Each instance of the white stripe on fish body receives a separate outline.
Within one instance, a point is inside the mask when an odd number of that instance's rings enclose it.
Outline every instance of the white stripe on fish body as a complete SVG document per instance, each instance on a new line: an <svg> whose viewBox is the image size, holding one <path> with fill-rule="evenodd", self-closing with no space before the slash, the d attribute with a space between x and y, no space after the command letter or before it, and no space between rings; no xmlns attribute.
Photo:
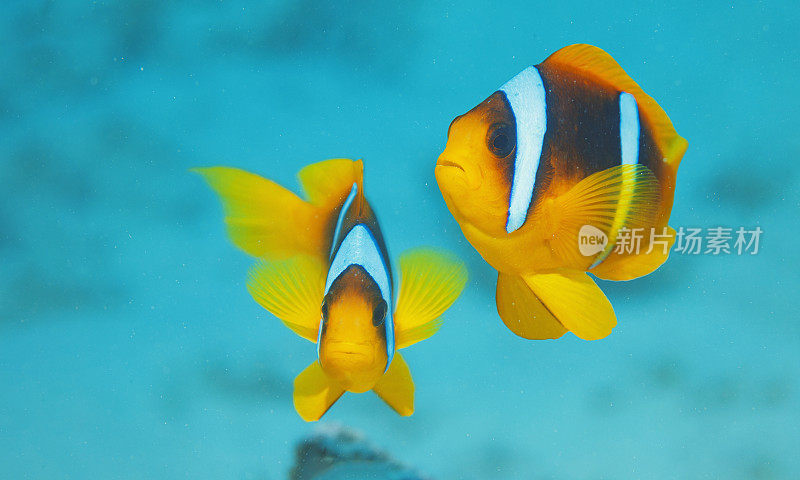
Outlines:
<svg viewBox="0 0 800 480"><path fill-rule="evenodd" d="M343 221L358 191L358 187L357 183L353 183L351 190L344 203L339 213L337 220L330 252L328 256L332 256L338 241Z"/></svg>
<svg viewBox="0 0 800 480"><path fill-rule="evenodd" d="M621 165L634 165L638 163L639 158L640 124L638 108L636 100L632 94L625 92L621 92L619 98L619 105L620 125L619 130L621 153ZM612 226L608 234L610 240L605 248L598 256L589 268L593 268L603 262L615 248L618 230L624 226L630 205L630 197L634 194L635 178L623 177L622 192Z"/></svg>
<svg viewBox="0 0 800 480"><path fill-rule="evenodd" d="M359 265L368 273L378 286L382 297L388 307L384 324L386 333L387 351L388 358L387 369L392 359L395 347L394 334L394 327L392 313L392 289L388 268L388 260L383 258L379 247L373 235L364 224L357 224L349 232L341 243L329 268L325 286L325 295L329 291L334 281L351 265Z"/></svg>
<svg viewBox="0 0 800 480"><path fill-rule="evenodd" d="M513 180L510 198L506 231L510 233L520 228L525 222L532 197L547 125L545 90L540 73L535 66L530 66L518 74L501 87L500 91L504 92L514 114L516 125L516 136L517 140Z"/></svg>
<svg viewBox="0 0 800 480"><path fill-rule="evenodd" d="M626 92L621 92L619 99L620 127L621 163L624 165L634 164L638 163L639 151L640 129L639 115L637 103L634 96Z"/></svg>

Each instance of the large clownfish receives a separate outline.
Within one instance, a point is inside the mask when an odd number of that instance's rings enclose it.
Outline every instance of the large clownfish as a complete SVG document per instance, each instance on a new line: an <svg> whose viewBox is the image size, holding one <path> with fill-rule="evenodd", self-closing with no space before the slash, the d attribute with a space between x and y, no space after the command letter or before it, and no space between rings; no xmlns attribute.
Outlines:
<svg viewBox="0 0 800 480"><path fill-rule="evenodd" d="M659 105L640 88L604 50L588 45L573 45L557 51L540 64L526 68L472 110L456 118L450 126L446 146L435 167L436 179L447 205L469 242L498 273L496 296L497 310L506 326L519 336L531 339L558 338L568 330L587 341L606 337L617 323L611 304L587 272L606 280L630 280L650 273L665 262L676 233L667 224L673 202L677 169L687 146ZM598 248L581 248L581 242L598 242Z"/></svg>
<svg viewBox="0 0 800 480"><path fill-rule="evenodd" d="M359 393L372 390L402 416L412 415L414 408L414 386L408 366L397 351L429 337L439 329L442 315L458 297L466 282L466 270L462 262L449 254L429 249L415 249L400 257L401 276L396 308L392 270L378 221L364 195L362 161L335 159L310 165L300 171L299 176L307 197L307 201L269 180L239 169L218 167L196 169L220 196L224 207L228 231L235 245L261 260L250 271L247 287L254 299L298 335L317 344L318 359L297 376L294 382L294 407L305 421L316 421L347 391Z"/></svg>

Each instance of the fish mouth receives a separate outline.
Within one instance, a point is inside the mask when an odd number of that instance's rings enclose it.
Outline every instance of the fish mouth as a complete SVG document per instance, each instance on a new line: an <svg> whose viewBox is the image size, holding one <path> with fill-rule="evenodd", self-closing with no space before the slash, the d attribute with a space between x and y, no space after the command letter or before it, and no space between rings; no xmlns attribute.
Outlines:
<svg viewBox="0 0 800 480"><path fill-rule="evenodd" d="M320 362L323 368L334 376L343 375L347 372L354 372L368 367L374 363L375 359L375 354L372 349L363 347L356 345L333 345L329 346L324 346L320 353Z"/></svg>
<svg viewBox="0 0 800 480"><path fill-rule="evenodd" d="M335 353L346 356L351 357L365 356L366 355L362 352L351 351L345 350L339 350Z"/></svg>
<svg viewBox="0 0 800 480"><path fill-rule="evenodd" d="M359 357L368 358L372 357L372 349L370 345L365 343L365 344L344 342L337 342L329 345L327 349L330 353L334 353L350 359L354 359Z"/></svg>
<svg viewBox="0 0 800 480"><path fill-rule="evenodd" d="M466 170L460 165L454 162L439 159L437 162L436 167L452 167L460 169L463 173Z"/></svg>
<svg viewBox="0 0 800 480"><path fill-rule="evenodd" d="M455 188L459 189L464 188L470 191L478 190L482 184L483 178L483 173L481 168L472 167L469 173L466 168L458 162L447 160L444 153L437 160L436 167L434 172L441 189L443 180L448 186L443 188L450 189ZM461 170L460 174L455 172L454 169ZM451 183L456 181L456 186ZM463 160L460 157L456 159Z"/></svg>

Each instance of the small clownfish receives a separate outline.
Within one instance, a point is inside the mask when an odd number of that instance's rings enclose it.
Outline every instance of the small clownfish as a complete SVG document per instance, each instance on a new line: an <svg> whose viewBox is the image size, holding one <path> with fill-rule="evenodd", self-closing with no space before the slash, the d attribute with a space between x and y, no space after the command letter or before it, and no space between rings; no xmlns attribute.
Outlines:
<svg viewBox="0 0 800 480"><path fill-rule="evenodd" d="M467 280L466 268L462 262L450 254L426 248L413 249L400 257L400 287L395 310L393 276L388 254L378 222L363 193L363 165L360 160L334 159L306 166L298 175L306 195L306 201L284 188L262 177L235 168L217 167L193 169L201 174L222 200L229 234L234 244L249 254L261 258L250 270L247 288L256 301L298 335L317 344L318 359L295 378L293 398L295 409L305 421L317 421L347 391L360 393L372 390L403 417L414 412L414 386L408 366L397 351L432 336L441 326L441 316L458 297Z"/></svg>
<svg viewBox="0 0 800 480"><path fill-rule="evenodd" d="M588 45L571 45L556 52L539 65L528 67L473 109L452 121L446 145L435 166L435 176L446 203L468 241L492 267L498 270L496 301L498 312L505 325L516 334L527 339L556 339L568 331L587 341L606 337L617 323L614 311L605 295L586 272L605 280L629 280L651 273L666 261L676 233L667 224L673 201L677 169L687 146L661 107L638 86L604 50ZM597 240L598 248L581 248L581 242ZM625 239L640 236L638 249Z"/></svg>

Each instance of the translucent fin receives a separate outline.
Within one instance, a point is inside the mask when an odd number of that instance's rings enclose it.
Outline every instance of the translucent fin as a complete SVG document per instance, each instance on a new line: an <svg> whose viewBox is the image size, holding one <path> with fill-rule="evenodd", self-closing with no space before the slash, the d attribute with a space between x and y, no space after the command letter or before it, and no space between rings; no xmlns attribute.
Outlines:
<svg viewBox="0 0 800 480"><path fill-rule="evenodd" d="M655 223L659 205L659 185L657 179L646 166L639 164L620 165L595 173L583 179L564 194L542 203L543 213L553 232L549 240L552 250L568 267L586 271L592 264L605 258L614 246L617 233L622 226L631 229L649 227ZM579 248L579 234L582 228L587 225L596 228L606 235L608 241L603 249L590 255L584 255Z"/></svg>
<svg viewBox="0 0 800 480"><path fill-rule="evenodd" d="M346 198L354 183L358 185L359 193L363 192L363 164L361 160L339 159L331 159L306 166L297 174L309 201L315 205L324 206L339 206Z"/></svg>
<svg viewBox="0 0 800 480"><path fill-rule="evenodd" d="M677 134L671 121L655 100L645 93L642 89L622 68L609 54L597 47L584 44L577 44L562 48L548 57L542 64L578 71L585 75L610 85L617 90L632 94L635 98L641 114L645 117L653 130L654 139L661 150L667 163L676 170L689 143Z"/></svg>
<svg viewBox="0 0 800 480"><path fill-rule="evenodd" d="M414 384L408 367L402 356L398 353L395 353L393 360L387 371L372 390L401 416L410 416L414 411Z"/></svg>
<svg viewBox="0 0 800 480"><path fill-rule="evenodd" d="M293 403L298 414L307 422L318 421L342 395L345 390L325 374L319 363L315 361L295 378L294 383Z"/></svg>
<svg viewBox="0 0 800 480"><path fill-rule="evenodd" d="M327 214L319 208L304 201L290 191L267 179L240 169L224 167L192 168L203 177L220 197L224 208L229 235L236 246L253 256L276 259L284 258L301 253L324 256L330 239L324 238L327 225Z"/></svg>
<svg viewBox="0 0 800 480"><path fill-rule="evenodd" d="M320 261L310 256L299 256L284 260L258 262L250 269L247 288L257 303L277 317L289 328L303 338L316 343L321 315L321 305L324 293L324 267Z"/></svg>
<svg viewBox="0 0 800 480"><path fill-rule="evenodd" d="M505 325L515 334L526 339L554 339L560 337L568 331L553 315L536 296L520 276L508 274L498 273L496 300L498 312Z"/></svg>
<svg viewBox="0 0 800 480"><path fill-rule="evenodd" d="M649 230L644 234L641 244L641 253L635 255L613 252L601 263L589 271L596 276L605 280L623 281L630 280L652 273L666 261L675 239L676 232L671 227L667 227L667 238L653 238L653 249L648 253L651 243ZM664 235L656 229L656 235ZM663 244L656 243L661 241L666 242Z"/></svg>
<svg viewBox="0 0 800 480"><path fill-rule="evenodd" d="M565 328L584 340L595 340L603 338L610 334L617 322L613 308L608 300L600 289L590 277L585 272L565 271L560 273L538 274L523 276L525 282L544 305Z"/></svg>
<svg viewBox="0 0 800 480"><path fill-rule="evenodd" d="M396 334L397 349L402 349L426 339L435 334L440 328L443 322L441 318L435 318L435 319L419 325L399 331Z"/></svg>
<svg viewBox="0 0 800 480"><path fill-rule="evenodd" d="M439 318L456 300L465 286L467 279L467 270L462 261L450 253L427 248L419 248L404 253L400 258L401 280L397 306L394 316L397 348L404 348L429 337L437 331L441 324Z"/></svg>

